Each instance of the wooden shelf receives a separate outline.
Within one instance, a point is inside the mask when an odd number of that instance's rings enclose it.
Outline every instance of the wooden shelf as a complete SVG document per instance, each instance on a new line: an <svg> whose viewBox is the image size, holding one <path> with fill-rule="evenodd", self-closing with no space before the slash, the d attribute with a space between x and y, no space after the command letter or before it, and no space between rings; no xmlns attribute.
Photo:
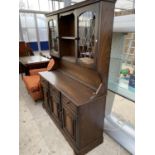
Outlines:
<svg viewBox="0 0 155 155"><path fill-rule="evenodd" d="M74 40L76 39L76 37L68 36L65 36L61 37L61 39L65 39Z"/></svg>
<svg viewBox="0 0 155 155"><path fill-rule="evenodd" d="M74 63L76 62L76 58L72 56L64 56L63 55L62 60L65 60L69 62Z"/></svg>
<svg viewBox="0 0 155 155"><path fill-rule="evenodd" d="M127 81L126 83L122 80L120 78L119 82L113 80L109 80L108 83L108 89L114 92L115 93L120 95L134 102L135 100L135 88L132 87L127 84Z"/></svg>

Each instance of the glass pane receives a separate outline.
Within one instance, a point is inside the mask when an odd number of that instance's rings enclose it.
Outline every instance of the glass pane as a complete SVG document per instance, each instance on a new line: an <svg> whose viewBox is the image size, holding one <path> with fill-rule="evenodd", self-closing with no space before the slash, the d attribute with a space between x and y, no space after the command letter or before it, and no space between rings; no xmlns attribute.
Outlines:
<svg viewBox="0 0 155 155"><path fill-rule="evenodd" d="M113 36L112 46L110 62L109 76L108 83L108 87L109 89L134 101L135 99L135 52L134 41L135 41L134 37L134 33L129 33L125 35L122 33L114 33Z"/></svg>
<svg viewBox="0 0 155 155"><path fill-rule="evenodd" d="M22 29L23 34L23 38L25 42L29 42L28 36L27 29Z"/></svg>
<svg viewBox="0 0 155 155"><path fill-rule="evenodd" d="M27 29L29 40L30 42L37 41L36 30L35 28L29 28Z"/></svg>
<svg viewBox="0 0 155 155"><path fill-rule="evenodd" d="M27 0L19 0L19 9L28 9Z"/></svg>
<svg viewBox="0 0 155 155"><path fill-rule="evenodd" d="M43 28L47 27L47 23L45 15L41 14L37 14L37 21L38 27L42 27Z"/></svg>
<svg viewBox="0 0 155 155"><path fill-rule="evenodd" d="M38 0L28 0L29 5L29 9L32 10L39 10Z"/></svg>
<svg viewBox="0 0 155 155"><path fill-rule="evenodd" d="M49 1L49 11L53 11L53 8L52 1Z"/></svg>
<svg viewBox="0 0 155 155"><path fill-rule="evenodd" d="M88 65L93 65L94 63L95 47L95 22L96 16L95 18L95 13L89 11L84 13L83 13L79 16L78 20L79 36L78 49L78 53L79 61L84 63Z"/></svg>
<svg viewBox="0 0 155 155"><path fill-rule="evenodd" d="M27 13L26 16L26 26L28 27L35 28L35 25L34 14L31 13Z"/></svg>
<svg viewBox="0 0 155 155"><path fill-rule="evenodd" d="M49 7L50 11L58 10L59 6L58 2L56 1L49 1Z"/></svg>
<svg viewBox="0 0 155 155"><path fill-rule="evenodd" d="M19 41L23 41L21 39L21 35L19 33Z"/></svg>
<svg viewBox="0 0 155 155"><path fill-rule="evenodd" d="M49 11L49 7L48 0L39 0L40 8L41 11Z"/></svg>
<svg viewBox="0 0 155 155"><path fill-rule="evenodd" d="M60 2L60 8L64 8L64 2Z"/></svg>
<svg viewBox="0 0 155 155"><path fill-rule="evenodd" d="M123 127L124 124L125 126L125 124L134 129L135 127L135 106L134 102L131 101L123 97L116 94L112 94L114 95L113 102L113 106L111 111L111 115L115 117L118 121L118 123L121 123Z"/></svg>
<svg viewBox="0 0 155 155"><path fill-rule="evenodd" d="M39 31L39 37L40 41L48 41L48 35L47 28L40 28L38 29Z"/></svg>
<svg viewBox="0 0 155 155"><path fill-rule="evenodd" d="M57 52L58 52L58 42L57 38L58 34L57 29L57 20L55 19L53 19L49 21L49 27L50 41L50 45L52 49L52 51Z"/></svg>
<svg viewBox="0 0 155 155"><path fill-rule="evenodd" d="M21 26L24 28L25 26L26 28L26 14L24 13L20 13Z"/></svg>
<svg viewBox="0 0 155 155"><path fill-rule="evenodd" d="M54 10L58 10L59 9L59 5L58 1L54 1Z"/></svg>

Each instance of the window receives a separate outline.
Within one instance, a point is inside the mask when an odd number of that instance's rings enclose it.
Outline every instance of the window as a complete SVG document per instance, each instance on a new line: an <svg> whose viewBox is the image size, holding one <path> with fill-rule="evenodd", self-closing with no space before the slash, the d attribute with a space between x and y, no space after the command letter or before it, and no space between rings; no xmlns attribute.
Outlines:
<svg viewBox="0 0 155 155"><path fill-rule="evenodd" d="M38 0L28 0L29 9L32 10L39 10L39 4Z"/></svg>

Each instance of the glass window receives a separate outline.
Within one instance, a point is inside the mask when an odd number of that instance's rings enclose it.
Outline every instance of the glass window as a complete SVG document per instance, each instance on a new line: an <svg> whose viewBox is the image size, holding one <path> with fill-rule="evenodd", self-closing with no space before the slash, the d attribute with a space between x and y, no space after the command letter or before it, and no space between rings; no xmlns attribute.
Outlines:
<svg viewBox="0 0 155 155"><path fill-rule="evenodd" d="M39 0L40 8L41 11L49 11L49 7L48 0Z"/></svg>
<svg viewBox="0 0 155 155"><path fill-rule="evenodd" d="M27 31L29 39L29 42L37 41L36 30L36 28L28 28Z"/></svg>
<svg viewBox="0 0 155 155"><path fill-rule="evenodd" d="M23 34L23 38L25 42L29 42L27 29L23 28L22 30Z"/></svg>
<svg viewBox="0 0 155 155"><path fill-rule="evenodd" d="M60 6L60 8L64 8L64 2L59 2Z"/></svg>
<svg viewBox="0 0 155 155"><path fill-rule="evenodd" d="M49 11L53 11L53 8L52 1L49 1Z"/></svg>
<svg viewBox="0 0 155 155"><path fill-rule="evenodd" d="M39 10L39 4L38 0L28 0L29 5L29 9L32 10Z"/></svg>
<svg viewBox="0 0 155 155"><path fill-rule="evenodd" d="M59 6L59 5L58 1L49 1L49 5L50 11L58 10Z"/></svg>
<svg viewBox="0 0 155 155"><path fill-rule="evenodd" d="M57 10L60 8L59 2L58 1L54 1L54 9Z"/></svg>
<svg viewBox="0 0 155 155"><path fill-rule="evenodd" d="M22 28L26 27L26 14L24 13L20 13L20 17L21 23Z"/></svg>
<svg viewBox="0 0 155 155"><path fill-rule="evenodd" d="M43 28L47 27L47 23L45 15L41 14L37 14L37 23L39 28L43 27L41 28Z"/></svg>
<svg viewBox="0 0 155 155"><path fill-rule="evenodd" d="M21 39L21 35L19 35L19 41L23 41Z"/></svg>
<svg viewBox="0 0 155 155"><path fill-rule="evenodd" d="M47 28L40 28L38 29L39 31L39 40L42 41L48 41L48 33Z"/></svg>
<svg viewBox="0 0 155 155"><path fill-rule="evenodd" d="M117 118L118 118L119 121L123 123L128 125L129 126L133 128L135 128L135 106L134 102L131 101L119 95L115 94L114 96L113 105L112 109L111 114L112 115Z"/></svg>
<svg viewBox="0 0 155 155"><path fill-rule="evenodd" d="M30 28L34 28L35 27L35 23L34 14L30 13L27 13L26 16L26 26Z"/></svg>
<svg viewBox="0 0 155 155"><path fill-rule="evenodd" d="M19 0L19 9L28 9L27 0Z"/></svg>
<svg viewBox="0 0 155 155"><path fill-rule="evenodd" d="M134 33L128 33L125 35L122 33L114 33L113 36L112 46L110 62L109 77L108 84L108 88L113 91L129 99L134 101L135 99L135 54L134 43L135 45Z"/></svg>

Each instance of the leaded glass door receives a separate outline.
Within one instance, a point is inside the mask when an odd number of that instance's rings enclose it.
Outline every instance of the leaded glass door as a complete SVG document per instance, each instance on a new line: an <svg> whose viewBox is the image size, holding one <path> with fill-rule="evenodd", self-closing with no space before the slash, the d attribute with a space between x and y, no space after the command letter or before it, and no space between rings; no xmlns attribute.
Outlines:
<svg viewBox="0 0 155 155"><path fill-rule="evenodd" d="M58 24L58 17L56 16L52 16L51 19L50 19L48 24L49 28L49 39L50 51L51 55L59 57L60 56L59 51L59 39Z"/></svg>
<svg viewBox="0 0 155 155"><path fill-rule="evenodd" d="M95 66L97 50L97 28L98 12L97 7L98 9L98 3L95 5L94 5L80 9L77 12L77 39L78 37L77 44L77 59L78 63L80 63L92 68L96 67Z"/></svg>

